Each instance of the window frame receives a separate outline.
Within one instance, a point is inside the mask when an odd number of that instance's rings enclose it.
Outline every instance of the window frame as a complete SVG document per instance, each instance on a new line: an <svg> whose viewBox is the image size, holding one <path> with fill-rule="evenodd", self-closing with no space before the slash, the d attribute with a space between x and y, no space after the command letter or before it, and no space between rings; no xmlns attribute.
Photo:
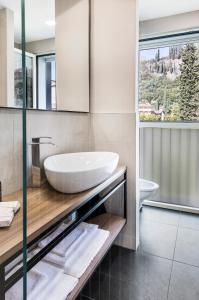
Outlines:
<svg viewBox="0 0 199 300"><path fill-rule="evenodd" d="M37 101L37 72L36 59L36 55L32 53L26 51L25 54L28 57L32 58L33 62L33 110L36 105ZM22 50L15 47L14 48L14 53L17 53L21 55L22 57Z"/></svg>
<svg viewBox="0 0 199 300"><path fill-rule="evenodd" d="M52 56L52 55L56 56L56 54L53 50L53 52L49 52L36 55L36 109L39 109L39 71L38 73L39 67L39 58L43 57Z"/></svg>

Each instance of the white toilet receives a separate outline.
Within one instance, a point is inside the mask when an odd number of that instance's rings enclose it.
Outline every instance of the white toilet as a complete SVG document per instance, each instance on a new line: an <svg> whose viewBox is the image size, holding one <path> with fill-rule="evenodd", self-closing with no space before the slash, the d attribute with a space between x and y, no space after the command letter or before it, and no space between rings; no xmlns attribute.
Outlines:
<svg viewBox="0 0 199 300"><path fill-rule="evenodd" d="M140 210L142 207L143 201L152 197L159 188L159 185L157 183L140 178L139 182L140 186Z"/></svg>

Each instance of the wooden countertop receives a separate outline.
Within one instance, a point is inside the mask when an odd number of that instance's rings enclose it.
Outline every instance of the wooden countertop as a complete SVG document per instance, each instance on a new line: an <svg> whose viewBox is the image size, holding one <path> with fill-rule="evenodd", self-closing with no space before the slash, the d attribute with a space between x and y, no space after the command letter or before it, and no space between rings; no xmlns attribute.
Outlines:
<svg viewBox="0 0 199 300"><path fill-rule="evenodd" d="M106 181L96 187L84 192L76 194L62 194L54 190L48 186L37 189L30 188L28 189L27 206L27 238L28 242L32 241L35 238L77 207L84 204L96 195L106 188L118 178L125 173L127 167L119 166L113 175ZM21 207L20 211L15 215L13 222L9 228L0 228L0 263L4 262L18 251L22 249L23 235L23 221L22 214L23 208ZM22 203L22 192L20 191L4 197L3 201L9 201L18 200Z"/></svg>

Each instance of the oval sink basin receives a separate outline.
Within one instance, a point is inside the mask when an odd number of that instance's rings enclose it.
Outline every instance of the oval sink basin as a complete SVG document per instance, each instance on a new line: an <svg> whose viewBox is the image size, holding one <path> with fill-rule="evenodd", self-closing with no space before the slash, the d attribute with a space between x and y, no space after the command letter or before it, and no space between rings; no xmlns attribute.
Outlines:
<svg viewBox="0 0 199 300"><path fill-rule="evenodd" d="M63 193L76 193L84 191L89 189L101 183L107 179L114 172L117 167L119 160L119 156L117 153L107 152L84 152L80 153L63 154L52 156L47 158L44 162L44 167L47 178L52 187L56 190Z"/></svg>

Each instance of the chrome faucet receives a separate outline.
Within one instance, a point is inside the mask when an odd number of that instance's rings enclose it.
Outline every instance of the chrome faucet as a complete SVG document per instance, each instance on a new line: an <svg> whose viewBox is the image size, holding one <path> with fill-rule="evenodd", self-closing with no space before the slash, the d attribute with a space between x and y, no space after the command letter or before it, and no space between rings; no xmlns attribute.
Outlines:
<svg viewBox="0 0 199 300"><path fill-rule="evenodd" d="M31 186L34 187L41 187L41 186L45 181L44 171L42 168L41 160L40 155L40 145L44 144L45 145L51 145L55 146L55 144L51 142L45 142L47 141L41 142L41 139L53 139L50 137L34 137L36 138L32 138L32 142L28 144L31 145L32 157L31 177Z"/></svg>

